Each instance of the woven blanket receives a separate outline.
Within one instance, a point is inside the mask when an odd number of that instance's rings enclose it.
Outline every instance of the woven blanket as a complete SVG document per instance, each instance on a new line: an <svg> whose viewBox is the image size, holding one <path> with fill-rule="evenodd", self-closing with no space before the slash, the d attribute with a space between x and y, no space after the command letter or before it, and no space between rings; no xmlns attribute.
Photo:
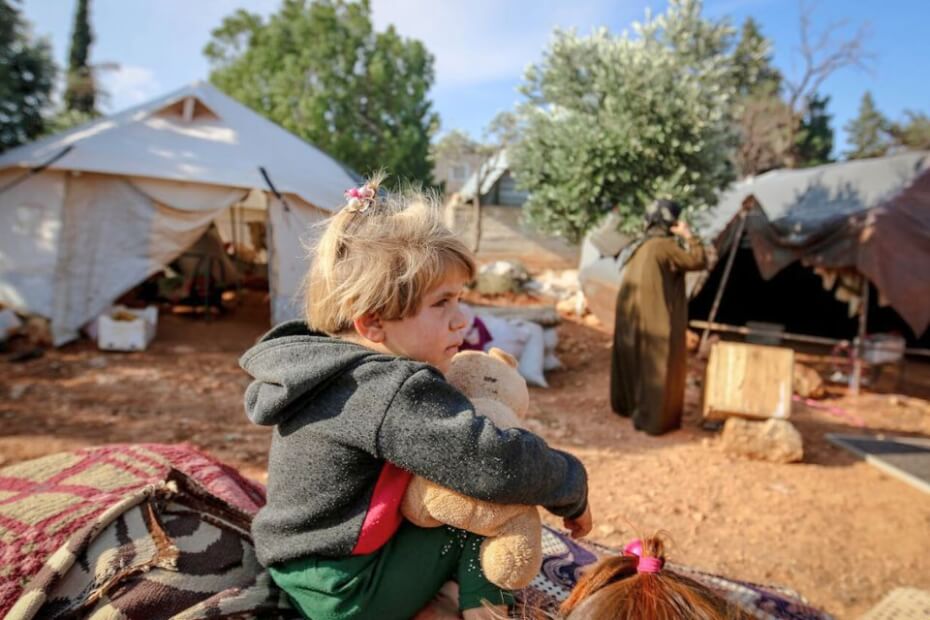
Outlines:
<svg viewBox="0 0 930 620"><path fill-rule="evenodd" d="M190 446L142 444L109 446L53 455L0 470L0 617L21 618L109 617L113 618L293 616L284 599L257 562L249 533L251 518L264 502L264 489Z"/></svg>
<svg viewBox="0 0 930 620"><path fill-rule="evenodd" d="M237 471L186 445L133 444L100 447L55 455L0 469L0 615L10 619L91 617L96 618L175 618L191 620L206 618L296 618L283 596L256 560L249 531L250 521L264 501L264 488L243 478ZM565 533L546 527L543 536L544 563L541 572L529 587L518 593L517 618L527 609L553 616L559 604L565 600L584 568L616 550L570 539ZM825 620L830 617L808 606L795 592L728 579L672 563L668 568L697 579L759 619Z"/></svg>
<svg viewBox="0 0 930 620"><path fill-rule="evenodd" d="M559 606L567 598L585 568L605 556L619 554L618 550L591 543L575 541L565 533L544 525L543 538L543 549L544 559L541 571L528 587L517 593L517 605L515 617L536 617L529 611L541 612L543 617L553 617ZM799 594L787 589L750 583L721 577L679 564L668 562L667 569L692 578L704 584L754 617L763 620L832 620L830 616L808 605Z"/></svg>

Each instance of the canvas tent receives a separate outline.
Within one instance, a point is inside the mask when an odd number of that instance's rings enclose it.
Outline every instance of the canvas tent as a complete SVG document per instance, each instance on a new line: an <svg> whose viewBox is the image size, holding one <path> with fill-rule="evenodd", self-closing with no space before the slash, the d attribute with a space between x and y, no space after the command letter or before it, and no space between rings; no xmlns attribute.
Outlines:
<svg viewBox="0 0 930 620"><path fill-rule="evenodd" d="M0 301L16 310L49 318L56 345L74 338L81 327L107 308L117 297L162 268L198 240L215 219L256 191L265 193L272 319L278 321L296 315L295 299L306 266L304 244L313 224L341 205L345 189L357 183L357 177L337 161L205 83L196 83L156 100L11 150L0 156ZM270 192L266 174L277 193Z"/></svg>
<svg viewBox="0 0 930 620"><path fill-rule="evenodd" d="M747 207L745 234L760 274L766 281L796 262L824 273L855 272L869 279L883 302L895 309L919 339L930 324L930 152L906 152L888 157L844 162L800 170L776 170L735 184L722 195L718 205L701 216L696 227L703 239L713 242L722 257L735 240L741 208ZM622 238L602 229L586 238L581 276L586 293L595 298L599 314L613 314L611 292L615 295L618 286L612 266L614 246L622 243Z"/></svg>

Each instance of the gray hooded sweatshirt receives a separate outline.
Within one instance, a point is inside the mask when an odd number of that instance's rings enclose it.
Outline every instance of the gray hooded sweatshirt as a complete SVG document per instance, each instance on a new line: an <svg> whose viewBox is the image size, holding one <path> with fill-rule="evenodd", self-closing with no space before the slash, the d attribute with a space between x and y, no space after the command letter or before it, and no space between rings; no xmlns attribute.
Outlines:
<svg viewBox="0 0 930 620"><path fill-rule="evenodd" d="M375 352L362 346L308 330L304 321L291 321L275 327L241 358L240 364L254 379L245 393L245 410L253 423L274 426L268 466L268 499L251 526L259 560L267 566L311 555L338 557L375 552L395 533L402 520L398 509L410 477L416 474L468 496L494 502L539 505L562 517L578 517L587 505L586 469L574 456L549 448L540 437L520 429L500 430L482 416L477 416L469 400L444 380L442 373L430 365Z"/></svg>

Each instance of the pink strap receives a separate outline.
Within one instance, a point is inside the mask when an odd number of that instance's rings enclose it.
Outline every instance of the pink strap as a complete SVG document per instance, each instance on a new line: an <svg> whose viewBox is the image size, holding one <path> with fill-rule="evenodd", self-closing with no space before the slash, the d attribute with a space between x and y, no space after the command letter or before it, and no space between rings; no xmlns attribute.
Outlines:
<svg viewBox="0 0 930 620"><path fill-rule="evenodd" d="M662 559L650 556L643 556L643 542L639 539L634 539L627 544L623 550L624 555L633 556L637 557L637 573L647 573L654 574L660 571L664 563Z"/></svg>

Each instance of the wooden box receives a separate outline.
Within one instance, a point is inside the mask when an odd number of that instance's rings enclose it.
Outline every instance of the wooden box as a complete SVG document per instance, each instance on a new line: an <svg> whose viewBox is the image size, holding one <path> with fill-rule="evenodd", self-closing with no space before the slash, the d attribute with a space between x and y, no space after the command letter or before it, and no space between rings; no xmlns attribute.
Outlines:
<svg viewBox="0 0 930 620"><path fill-rule="evenodd" d="M754 419L788 418L791 412L794 359L793 349L728 342L718 342L712 347L707 365L703 397L702 414L705 420L720 420L732 416Z"/></svg>

